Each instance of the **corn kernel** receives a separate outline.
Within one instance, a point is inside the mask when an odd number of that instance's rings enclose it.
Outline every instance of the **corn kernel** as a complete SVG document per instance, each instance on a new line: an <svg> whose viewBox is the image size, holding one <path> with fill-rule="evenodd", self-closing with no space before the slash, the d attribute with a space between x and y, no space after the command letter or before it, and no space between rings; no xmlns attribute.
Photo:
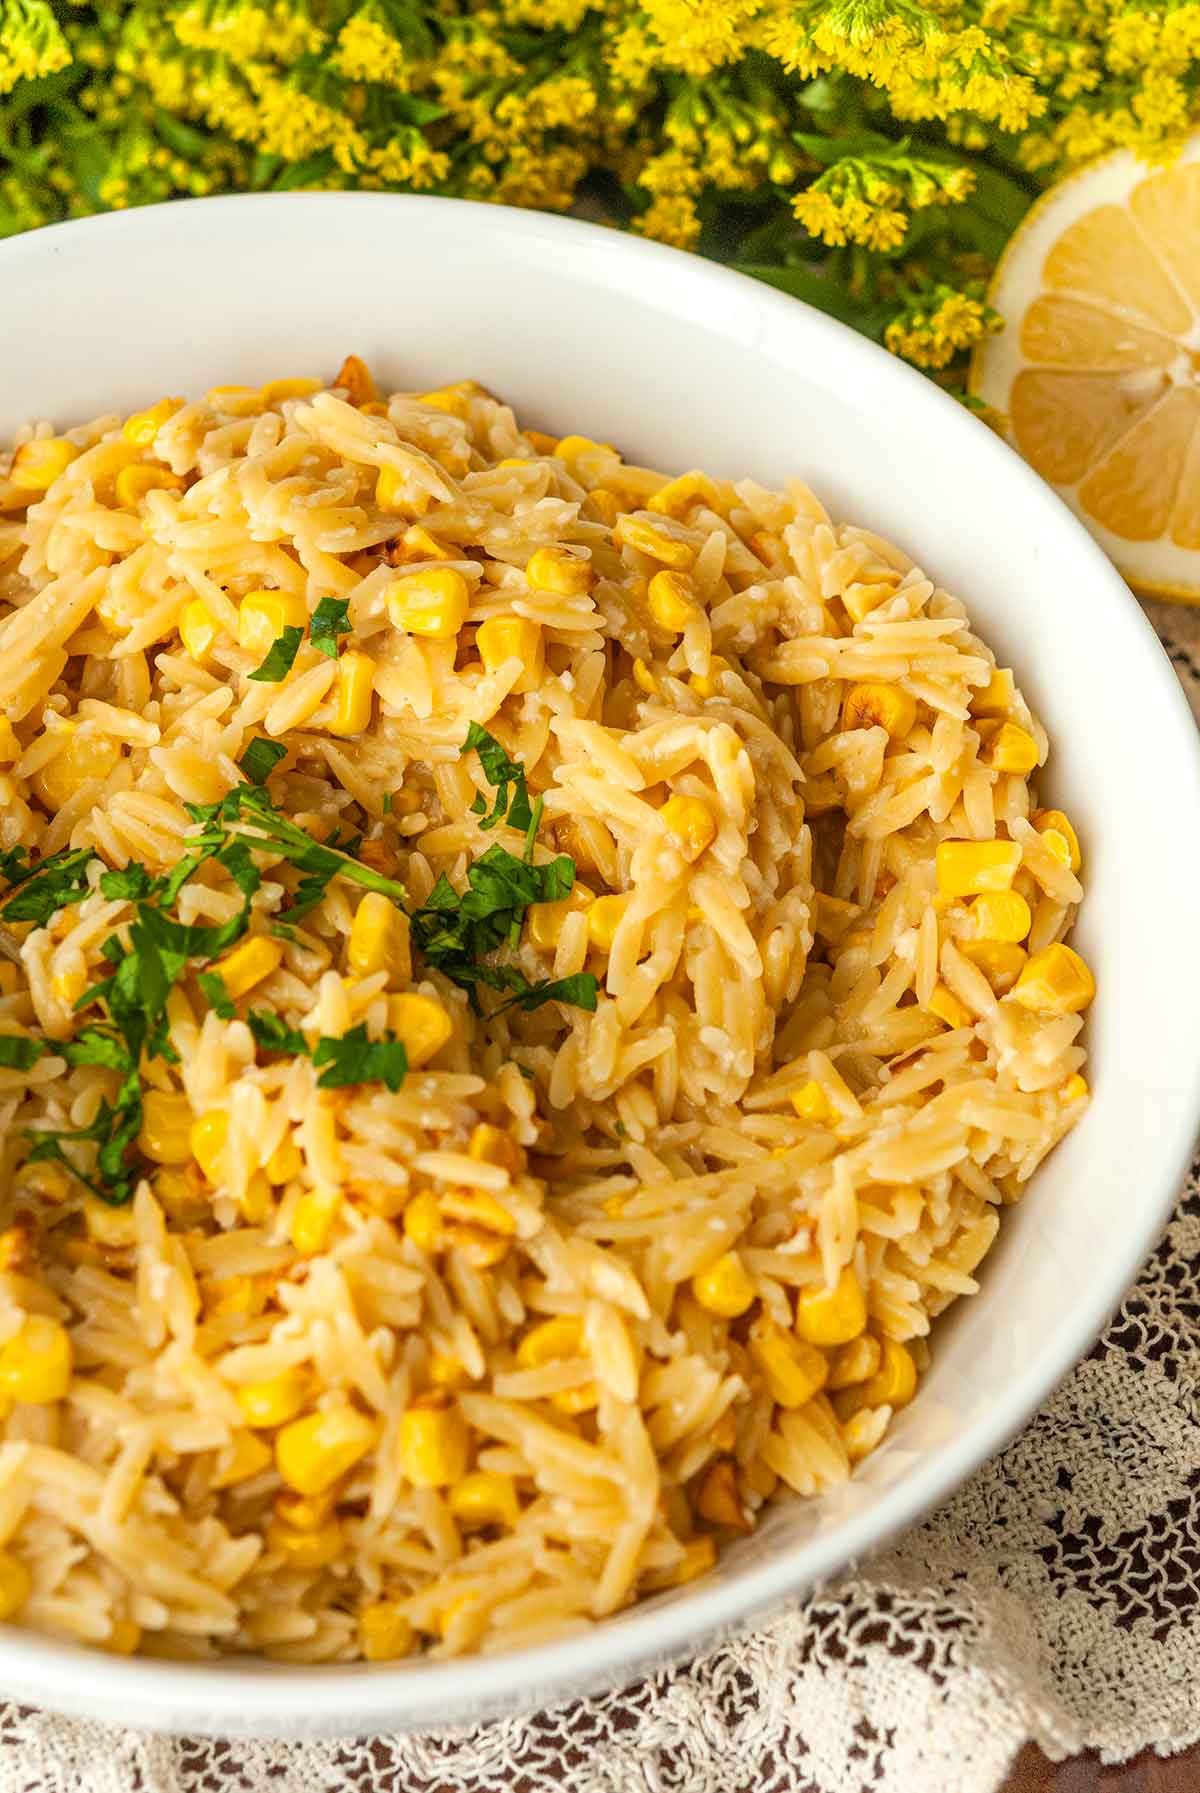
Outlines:
<svg viewBox="0 0 1200 1793"><path fill-rule="evenodd" d="M151 489L182 490L183 482L178 477L162 468L138 464L124 467L117 473L114 484L114 494L119 505L134 509Z"/></svg>
<svg viewBox="0 0 1200 1793"><path fill-rule="evenodd" d="M79 733L68 739L60 752L33 776L32 783L36 794L47 807L56 813L86 784L94 780L106 778L120 758L120 750L116 743L103 737Z"/></svg>
<svg viewBox="0 0 1200 1793"><path fill-rule="evenodd" d="M1005 715L1012 706L1015 695L1015 686L1012 670L998 667L993 668L988 685L974 693L970 702L971 712L977 716L995 717Z"/></svg>
<svg viewBox="0 0 1200 1793"><path fill-rule="evenodd" d="M590 590L594 581L594 570L588 560L559 548L546 547L535 550L526 567L526 577L532 587L564 596L582 596Z"/></svg>
<svg viewBox="0 0 1200 1793"><path fill-rule="evenodd" d="M367 655L351 650L341 654L336 664L335 678L329 700L330 714L324 725L328 733L342 738L361 734L369 725L371 719L376 663Z"/></svg>
<svg viewBox="0 0 1200 1793"><path fill-rule="evenodd" d="M307 604L301 594L279 590L255 590L243 597L238 610L238 642L241 647L260 657L264 656L286 627L305 628L310 620Z"/></svg>
<svg viewBox="0 0 1200 1793"><path fill-rule="evenodd" d="M745 1269L737 1251L727 1251L705 1270L696 1274L691 1281L692 1291L699 1305L711 1313L730 1318L737 1317L747 1310L755 1298L757 1285Z"/></svg>
<svg viewBox="0 0 1200 1793"><path fill-rule="evenodd" d="M164 398L155 405L141 412L131 415L123 424L123 434L126 440L139 447L148 447L153 443L160 429L186 402L181 398Z"/></svg>
<svg viewBox="0 0 1200 1793"><path fill-rule="evenodd" d="M599 443L589 438L576 434L569 434L556 441L553 450L554 455L570 465L582 455L600 452L616 453L611 445Z"/></svg>
<svg viewBox="0 0 1200 1793"><path fill-rule="evenodd" d="M646 509L681 521L693 506L701 504L712 510L720 510L720 499L716 486L703 472L695 470L677 477L659 489L648 501Z"/></svg>
<svg viewBox="0 0 1200 1793"><path fill-rule="evenodd" d="M832 1112L828 1097L822 1086L815 1079L811 1079L791 1094L792 1105L799 1118L813 1125L822 1125L828 1121Z"/></svg>
<svg viewBox="0 0 1200 1793"><path fill-rule="evenodd" d="M242 942L215 962L212 968L220 977L230 998L236 1000L274 973L283 959L284 947L282 941L266 936L253 936Z"/></svg>
<svg viewBox="0 0 1200 1793"><path fill-rule="evenodd" d="M32 1575L24 1561L8 1551L0 1551L0 1622L11 1620L24 1605L32 1588Z"/></svg>
<svg viewBox="0 0 1200 1793"><path fill-rule="evenodd" d="M854 685L845 697L842 708L842 728L848 730L876 727L883 727L891 739L903 739L911 730L916 720L917 704L911 694L894 685L875 682L867 682Z"/></svg>
<svg viewBox="0 0 1200 1793"><path fill-rule="evenodd" d="M34 1404L52 1403L64 1398L70 1383L73 1365L73 1348L69 1334L59 1321L41 1314L33 1314L26 1317L17 1333L0 1348L0 1395L15 1401Z"/></svg>
<svg viewBox="0 0 1200 1793"><path fill-rule="evenodd" d="M190 1145L192 1155L209 1182L215 1185L223 1180L223 1154L228 1134L228 1117L223 1110L210 1110L198 1117L192 1124L190 1132Z"/></svg>
<svg viewBox="0 0 1200 1793"><path fill-rule="evenodd" d="M393 625L412 634L428 638L445 640L454 638L464 624L469 607L470 593L467 581L459 571L450 567L435 567L403 576L387 589L386 602L389 617Z"/></svg>
<svg viewBox="0 0 1200 1793"><path fill-rule="evenodd" d="M328 1246L342 1201L341 1193L336 1187L307 1191L297 1202L293 1211L289 1233L291 1241L296 1250L305 1255L313 1255L323 1252Z"/></svg>
<svg viewBox="0 0 1200 1793"><path fill-rule="evenodd" d="M436 1406L412 1406L401 1417L398 1438L398 1455L402 1472L415 1487L433 1488L448 1487L461 1481L466 1473L469 1444L468 1428L461 1415L453 1408Z"/></svg>
<svg viewBox="0 0 1200 1793"><path fill-rule="evenodd" d="M242 1384L235 1391L235 1398L247 1425L256 1429L274 1428L294 1419L307 1403L311 1390L310 1378L302 1370L293 1369L267 1380Z"/></svg>
<svg viewBox="0 0 1200 1793"><path fill-rule="evenodd" d="M1094 999L1096 987L1093 975L1083 958L1071 948L1061 943L1056 943L1031 956L1012 990L1012 999L1032 1010L1061 1014L1081 1012Z"/></svg>
<svg viewBox="0 0 1200 1793"><path fill-rule="evenodd" d="M409 1068L415 1070L427 1064L447 1042L453 1033L453 1020L441 1003L434 998L418 993L406 992L388 998L388 1014L390 1031L404 1043Z"/></svg>
<svg viewBox="0 0 1200 1793"><path fill-rule="evenodd" d="M89 1239L109 1249L127 1249L136 1241L136 1225L131 1204L115 1206L90 1193L84 1197L83 1215Z"/></svg>
<svg viewBox="0 0 1200 1793"><path fill-rule="evenodd" d="M989 744L983 757L986 764L999 771L1025 776L1034 770L1039 762L1039 751L1036 741L1026 730L1011 722L1004 722L998 732Z"/></svg>
<svg viewBox="0 0 1200 1793"><path fill-rule="evenodd" d="M274 1513L281 1523L296 1531L317 1531L328 1521L336 1504L337 1490L332 1488L317 1496L305 1496L288 1489L281 1491L274 1501Z"/></svg>
<svg viewBox="0 0 1200 1793"><path fill-rule="evenodd" d="M195 599L185 606L180 618L179 629L181 640L185 650L193 660L200 662L208 656L220 633L220 626L207 605L201 599Z"/></svg>
<svg viewBox="0 0 1200 1793"><path fill-rule="evenodd" d="M762 1373L772 1399L781 1406L791 1408L803 1406L823 1387L828 1371L827 1359L815 1347L780 1330L776 1324L764 1316L750 1330L749 1351Z"/></svg>
<svg viewBox="0 0 1200 1793"><path fill-rule="evenodd" d="M524 1154L518 1143L504 1130L489 1123L481 1122L474 1127L468 1143L468 1155L475 1160L503 1167L514 1175L524 1167Z"/></svg>
<svg viewBox="0 0 1200 1793"><path fill-rule="evenodd" d="M603 487L595 487L588 495L587 503L598 517L610 530L614 528L622 510L621 501L614 492Z"/></svg>
<svg viewBox="0 0 1200 1793"><path fill-rule="evenodd" d="M492 617L479 625L476 634L476 645L487 673L495 673L513 657L521 662L522 670L511 688L514 693L521 694L537 688L542 680L544 669L543 633L540 625L528 619L509 615Z"/></svg>
<svg viewBox="0 0 1200 1793"><path fill-rule="evenodd" d="M216 412L234 416L255 415L261 408L261 398L258 390L244 385L230 384L212 388L205 394L207 403Z"/></svg>
<svg viewBox="0 0 1200 1793"><path fill-rule="evenodd" d="M735 1465L726 1457L712 1463L704 1474L695 1496L695 1508L700 1517L717 1526L745 1533L752 1529L738 1494Z"/></svg>
<svg viewBox="0 0 1200 1793"><path fill-rule="evenodd" d="M723 1452L732 1451L737 1439L738 1426L735 1410L731 1407L725 1410L711 1429L710 1438L714 1447Z"/></svg>
<svg viewBox="0 0 1200 1793"><path fill-rule="evenodd" d="M1080 845L1075 830L1063 811L1050 809L1034 811L1031 819L1034 827L1047 838L1047 844L1051 844L1050 837L1056 836L1066 844L1067 851L1064 857L1056 841L1052 848L1077 875L1082 863Z"/></svg>
<svg viewBox="0 0 1200 1793"><path fill-rule="evenodd" d="M466 421L470 400L475 397L488 396L486 389L474 380L465 380L439 389L435 389L416 395L418 403Z"/></svg>
<svg viewBox="0 0 1200 1793"><path fill-rule="evenodd" d="M434 1388L450 1391L455 1390L466 1385L470 1379L465 1368L458 1358L439 1350L435 1350L430 1357L428 1368L429 1381Z"/></svg>
<svg viewBox="0 0 1200 1793"><path fill-rule="evenodd" d="M647 591L647 603L652 617L662 628L676 633L681 631L696 614L696 589L692 581L678 572L659 571L650 579Z"/></svg>
<svg viewBox="0 0 1200 1793"><path fill-rule="evenodd" d="M289 1137L284 1139L272 1153L267 1162L265 1170L268 1181L275 1186L284 1185L298 1176L302 1168L303 1160L300 1150L293 1139Z"/></svg>
<svg viewBox="0 0 1200 1793"><path fill-rule="evenodd" d="M882 1359L882 1352L879 1340L873 1335L864 1332L840 1349L833 1358L827 1383L829 1391L837 1391L869 1380L878 1372Z"/></svg>
<svg viewBox="0 0 1200 1793"><path fill-rule="evenodd" d="M406 1656L411 1651L414 1639L413 1627L407 1617L400 1613L393 1602L379 1601L363 1608L359 1615L359 1637L363 1656L369 1661L390 1661Z"/></svg>
<svg viewBox="0 0 1200 1793"><path fill-rule="evenodd" d="M217 1467L210 1480L210 1488L220 1490L259 1475L269 1468L273 1459L270 1446L249 1431L235 1431L228 1447L219 1455Z"/></svg>
<svg viewBox="0 0 1200 1793"><path fill-rule="evenodd" d="M682 1556L678 1563L666 1570L656 1570L642 1577L641 1586L645 1591L655 1591L686 1584L702 1575L712 1568L716 1560L716 1542L710 1534L691 1539L683 1548Z"/></svg>
<svg viewBox="0 0 1200 1793"><path fill-rule="evenodd" d="M341 1525L337 1520L332 1520L315 1531L295 1531L274 1520L266 1527L266 1543L268 1548L282 1556L287 1567L302 1570L315 1570L334 1562L342 1552L344 1540Z"/></svg>
<svg viewBox="0 0 1200 1793"><path fill-rule="evenodd" d="M405 530L400 540L406 556L412 560L446 560L454 558L454 554L426 529L419 525L413 525Z"/></svg>
<svg viewBox="0 0 1200 1793"><path fill-rule="evenodd" d="M378 471L375 493L376 502L380 509L387 511L415 510L419 514L422 507L418 500L406 498L406 477L392 466L382 466Z"/></svg>
<svg viewBox="0 0 1200 1793"><path fill-rule="evenodd" d="M142 1639L142 1629L134 1622L126 1617L113 1620L109 1635L103 1646L109 1653L121 1656L132 1656L138 1649Z"/></svg>
<svg viewBox="0 0 1200 1793"><path fill-rule="evenodd" d="M729 662L721 656L713 655L710 659L707 674L694 674L691 679L691 688L697 695L706 700L716 694L718 678L722 672L729 670Z"/></svg>
<svg viewBox="0 0 1200 1793"><path fill-rule="evenodd" d="M23 490L42 492L47 490L81 452L74 444L63 438L34 438L21 446L15 454L8 477L12 484Z"/></svg>
<svg viewBox="0 0 1200 1793"><path fill-rule="evenodd" d="M1025 939L1032 924L1032 913L1026 899L1016 890L981 893L970 905L969 914L974 936L977 940L1017 943Z"/></svg>
<svg viewBox="0 0 1200 1793"><path fill-rule="evenodd" d="M380 892L369 891L363 896L355 913L347 945L347 962L349 970L357 977L366 978L378 972L392 970L395 956L395 937L400 933L396 924L401 918L394 904Z"/></svg>
<svg viewBox="0 0 1200 1793"><path fill-rule="evenodd" d="M567 914L586 910L595 900L594 893L577 879L568 896L554 901L530 905L525 914L529 939L534 946L542 950L552 950L558 943Z"/></svg>
<svg viewBox="0 0 1200 1793"><path fill-rule="evenodd" d="M539 1368L558 1360L579 1355L583 1347L583 1322L577 1315L562 1315L549 1319L534 1326L522 1339L517 1347L516 1359L521 1369Z"/></svg>
<svg viewBox="0 0 1200 1793"><path fill-rule="evenodd" d="M831 1347L846 1344L864 1331L867 1317L865 1301L859 1281L853 1269L846 1265L833 1289L824 1285L800 1290L796 1304L795 1329L799 1337L812 1345Z"/></svg>
<svg viewBox="0 0 1200 1793"><path fill-rule="evenodd" d="M952 1029L962 1028L972 1024L972 1014L944 983L938 981L926 1004L927 1010Z"/></svg>
<svg viewBox="0 0 1200 1793"><path fill-rule="evenodd" d="M554 1393L549 1397L551 1405L561 1412L572 1416L592 1410L598 1405L599 1393L597 1386L592 1380L581 1385Z"/></svg>
<svg viewBox="0 0 1200 1793"><path fill-rule="evenodd" d="M430 1255L442 1248L443 1230L440 1206L437 1198L432 1190L424 1190L413 1196L404 1209L403 1220L404 1234L422 1251Z"/></svg>
<svg viewBox="0 0 1200 1793"><path fill-rule="evenodd" d="M634 659L632 669L634 681L641 690L648 695L655 695L659 689L658 681L646 661L639 657Z"/></svg>
<svg viewBox="0 0 1200 1793"><path fill-rule="evenodd" d="M978 940L961 943L960 951L982 971L993 991L998 995L1003 995L1010 991L1020 975L1028 956L1026 950L1017 943L995 940Z"/></svg>
<svg viewBox="0 0 1200 1793"><path fill-rule="evenodd" d="M0 716L0 763L10 764L24 751L21 743L8 719Z"/></svg>
<svg viewBox="0 0 1200 1793"><path fill-rule="evenodd" d="M349 403L357 407L370 403L376 396L376 388L368 366L359 356L351 354L346 356L332 384L346 391Z"/></svg>
<svg viewBox="0 0 1200 1793"><path fill-rule="evenodd" d="M259 390L259 396L264 408L289 400L309 397L322 389L322 381L310 378L281 378L266 383Z"/></svg>
<svg viewBox="0 0 1200 1793"><path fill-rule="evenodd" d="M275 1444L276 1466L282 1479L300 1494L310 1496L325 1493L375 1446L378 1428L375 1421L347 1404L322 1410L291 1422L278 1433Z"/></svg>
<svg viewBox="0 0 1200 1793"><path fill-rule="evenodd" d="M674 795L666 801L658 813L662 824L687 862L692 863L711 845L717 834L717 825L711 809L702 799L684 795Z"/></svg>
<svg viewBox="0 0 1200 1793"><path fill-rule="evenodd" d="M1008 890L1022 858L1019 843L999 840L987 841L947 840L939 842L935 852L937 888L948 897L959 897Z"/></svg>
<svg viewBox="0 0 1200 1793"><path fill-rule="evenodd" d="M917 1384L916 1366L909 1350L897 1341L886 1338L881 1341L881 1362L879 1368L868 1381L845 1389L836 1396L834 1404L839 1419L844 1423L864 1409L885 1406L898 1409L912 1400Z"/></svg>
<svg viewBox="0 0 1200 1793"><path fill-rule="evenodd" d="M160 1164L177 1165L187 1163L193 1156L190 1141L192 1118L191 1106L185 1095L150 1089L143 1098L142 1123L138 1144L145 1155Z"/></svg>
<svg viewBox="0 0 1200 1793"><path fill-rule="evenodd" d="M509 1239L504 1235L483 1227L454 1223L444 1227L443 1238L445 1248L458 1252L476 1269L492 1268L503 1260L509 1248Z"/></svg>
<svg viewBox="0 0 1200 1793"><path fill-rule="evenodd" d="M853 1464L859 1462L875 1448L881 1436L879 1416L875 1411L869 1409L853 1414L842 1429L842 1438L848 1459Z"/></svg>
<svg viewBox="0 0 1200 1793"><path fill-rule="evenodd" d="M1050 852L1065 866L1070 867L1071 849L1068 837L1057 829L1048 828L1041 831L1041 839Z"/></svg>
<svg viewBox="0 0 1200 1793"><path fill-rule="evenodd" d="M618 926L629 904L630 898L628 894L617 894L598 897L587 909L588 938L591 945L604 953L611 949Z"/></svg>
<svg viewBox="0 0 1200 1793"><path fill-rule="evenodd" d="M510 1475L478 1471L466 1476L453 1487L447 1499L451 1513L464 1529L492 1525L502 1525L512 1528L517 1524L520 1513L515 1481Z"/></svg>
<svg viewBox="0 0 1200 1793"><path fill-rule="evenodd" d="M612 533L617 545L629 547L658 562L662 567L685 573L695 562L695 551L691 546L666 532L632 515L621 514Z"/></svg>

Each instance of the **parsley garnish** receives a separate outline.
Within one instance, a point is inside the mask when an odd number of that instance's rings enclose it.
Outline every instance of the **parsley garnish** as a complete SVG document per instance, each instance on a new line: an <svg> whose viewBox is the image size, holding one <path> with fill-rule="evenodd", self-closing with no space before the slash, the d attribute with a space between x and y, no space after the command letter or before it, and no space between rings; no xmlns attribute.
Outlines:
<svg viewBox="0 0 1200 1793"><path fill-rule="evenodd" d="M499 741L479 724L472 721L460 750L460 755L476 750L485 776L490 784L496 787L496 797L490 813L483 795L478 795L470 806L473 813L481 817L480 827L487 830L506 820L511 827L524 830L529 828L534 816L528 797L525 768L521 762L511 759ZM513 790L511 805L509 799L510 786Z"/></svg>
<svg viewBox="0 0 1200 1793"><path fill-rule="evenodd" d="M0 908L0 922L30 922L43 927L58 909L89 895L88 867L99 857L90 847L59 852L32 866L24 865L17 856L26 854L24 849L15 849L5 856L5 872L16 872L11 881L16 887L16 894L8 897Z"/></svg>
<svg viewBox="0 0 1200 1793"><path fill-rule="evenodd" d="M288 1026L280 1017L268 1011L251 1011L246 1017L249 1028L257 1044L265 1051L293 1056L308 1056L307 1042L301 1032Z"/></svg>
<svg viewBox="0 0 1200 1793"><path fill-rule="evenodd" d="M383 1081L392 1092L398 1091L407 1073L407 1056L403 1041L391 1036L379 1041L369 1041L365 1023L361 1023L339 1038L321 1037L312 1055L314 1066L327 1066L318 1079L318 1088L334 1088L367 1081Z"/></svg>
<svg viewBox="0 0 1200 1793"><path fill-rule="evenodd" d="M304 631L300 625L285 625L281 633L272 644L259 667L248 675L251 680L266 682L282 682L292 667L302 642Z"/></svg>
<svg viewBox="0 0 1200 1793"><path fill-rule="evenodd" d="M0 1067L28 1071L44 1055L48 1048L45 1042L23 1036L0 1034Z"/></svg>
<svg viewBox="0 0 1200 1793"><path fill-rule="evenodd" d="M234 1020L237 1016L236 1005L229 996L226 986L219 974L215 972L200 972L197 977L197 983L215 1013L223 1020Z"/></svg>
<svg viewBox="0 0 1200 1793"><path fill-rule="evenodd" d="M331 597L322 597L312 615L310 625L310 640L316 649L331 660L338 657L338 636L351 631L351 626L348 620L348 601Z"/></svg>
<svg viewBox="0 0 1200 1793"><path fill-rule="evenodd" d="M246 778L256 786L264 785L271 772L288 751L284 743L260 736L253 739L237 763Z"/></svg>

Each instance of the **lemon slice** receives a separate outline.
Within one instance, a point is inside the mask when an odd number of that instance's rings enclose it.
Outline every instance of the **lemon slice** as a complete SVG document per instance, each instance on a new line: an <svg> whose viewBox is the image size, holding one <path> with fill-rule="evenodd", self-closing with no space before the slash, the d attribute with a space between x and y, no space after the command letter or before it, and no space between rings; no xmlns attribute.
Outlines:
<svg viewBox="0 0 1200 1793"><path fill-rule="evenodd" d="M1104 158L1052 190L1034 207L1004 253L988 297L1006 321L1004 331L979 346L971 369L970 390L1002 416L1009 440L1073 508L1131 583L1147 592L1200 604L1200 143L1195 137L1174 165L1154 172L1127 151Z"/></svg>

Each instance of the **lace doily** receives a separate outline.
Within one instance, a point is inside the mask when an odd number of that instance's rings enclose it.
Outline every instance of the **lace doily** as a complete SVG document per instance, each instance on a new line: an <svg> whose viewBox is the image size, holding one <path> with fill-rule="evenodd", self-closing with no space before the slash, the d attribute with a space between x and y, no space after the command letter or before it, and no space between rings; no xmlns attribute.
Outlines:
<svg viewBox="0 0 1200 1793"><path fill-rule="evenodd" d="M611 1695L454 1734L295 1745L156 1739L0 1704L0 1793L562 1793L720 1793L745 1787L775 1793L994 1793L1019 1747L1030 1738L1056 1758L1087 1748L1118 1761L1149 1745L1170 1754L1200 1739L1200 1303L1193 1270L1200 1252L1199 1165L1160 1244L1099 1345L1017 1439L923 1525L850 1577L693 1662ZM1200 611L1147 607L1200 716Z"/></svg>

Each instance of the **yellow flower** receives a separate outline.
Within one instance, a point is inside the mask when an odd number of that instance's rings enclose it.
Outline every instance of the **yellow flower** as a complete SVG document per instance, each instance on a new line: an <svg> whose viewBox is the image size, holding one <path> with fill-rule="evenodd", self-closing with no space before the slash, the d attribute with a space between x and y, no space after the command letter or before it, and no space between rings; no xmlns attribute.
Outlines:
<svg viewBox="0 0 1200 1793"><path fill-rule="evenodd" d="M408 84L409 68L404 46L367 7L348 18L338 34L334 65L347 80L373 82L403 89Z"/></svg>
<svg viewBox="0 0 1200 1793"><path fill-rule="evenodd" d="M680 194L666 194L656 197L649 208L634 222L634 229L642 235L682 248L692 248L698 239L701 226L694 202L690 197Z"/></svg>

